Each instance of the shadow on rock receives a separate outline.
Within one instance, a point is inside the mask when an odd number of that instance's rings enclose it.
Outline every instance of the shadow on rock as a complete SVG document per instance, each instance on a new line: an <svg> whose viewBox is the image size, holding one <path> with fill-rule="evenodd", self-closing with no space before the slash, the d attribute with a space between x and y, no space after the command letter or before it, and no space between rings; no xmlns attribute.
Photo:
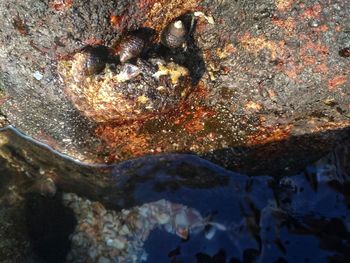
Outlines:
<svg viewBox="0 0 350 263"><path fill-rule="evenodd" d="M51 198L44 197L39 194L27 194L25 198L25 210L28 233L33 251L41 259L45 262L65 262L67 254L70 249L70 244L69 235L73 232L76 222L73 212L69 209L63 206L60 195L56 195L56 197L51 199Z"/></svg>

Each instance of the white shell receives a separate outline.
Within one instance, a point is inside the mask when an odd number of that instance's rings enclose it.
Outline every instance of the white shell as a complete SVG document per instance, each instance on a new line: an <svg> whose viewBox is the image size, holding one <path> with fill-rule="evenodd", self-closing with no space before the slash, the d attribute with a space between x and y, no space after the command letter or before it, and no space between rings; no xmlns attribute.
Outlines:
<svg viewBox="0 0 350 263"><path fill-rule="evenodd" d="M138 76L141 72L141 71L137 66L127 63L126 63L121 71L116 77L119 83L120 82L124 82L132 79Z"/></svg>

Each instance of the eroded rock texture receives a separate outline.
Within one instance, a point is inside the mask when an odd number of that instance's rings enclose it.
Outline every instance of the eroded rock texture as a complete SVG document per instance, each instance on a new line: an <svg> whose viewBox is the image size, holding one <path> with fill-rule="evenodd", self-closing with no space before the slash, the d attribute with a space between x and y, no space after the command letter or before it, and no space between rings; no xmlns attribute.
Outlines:
<svg viewBox="0 0 350 263"><path fill-rule="evenodd" d="M300 168L307 162L318 158L346 135L349 124L350 104L349 72L350 20L349 0L313 1L281 0L251 1L169 1L165 0L153 1L105 1L103 5L98 1L65 1L13 0L0 3L2 22L0 30L0 48L2 103L1 110L9 122L27 134L79 160L91 163L102 162L117 162L141 155L168 152L193 152L231 169L241 169L251 173L264 167L271 172L279 172L286 167L291 170ZM58 72L57 65L69 59L85 46L101 44L110 47L128 32L140 28L148 28L154 31L151 45L141 59L148 63L149 59L156 58L174 62L188 69L191 80L185 100L176 100L176 106L169 109L158 108L145 118L117 118L99 118L93 103L77 107L67 91L70 84ZM185 49L171 51L158 45L160 32L168 23L179 17L184 20L186 26L193 29ZM142 75L133 80L136 84L146 77ZM169 73L161 78L167 81L172 78ZM85 108L93 114L83 114Z"/></svg>

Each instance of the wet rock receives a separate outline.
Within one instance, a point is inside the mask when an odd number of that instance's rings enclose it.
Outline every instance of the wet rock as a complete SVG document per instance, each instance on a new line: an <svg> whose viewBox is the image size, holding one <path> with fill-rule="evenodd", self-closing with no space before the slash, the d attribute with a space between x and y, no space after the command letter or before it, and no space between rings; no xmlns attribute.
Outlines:
<svg viewBox="0 0 350 263"><path fill-rule="evenodd" d="M27 225L28 233L32 251L37 255L40 255L40 259L45 262L64 262L70 249L69 234L73 231L76 221L71 210L64 207L59 196L52 199L41 196L38 194L27 194L25 200L25 210L26 216L25 220Z"/></svg>
<svg viewBox="0 0 350 263"><path fill-rule="evenodd" d="M27 134L78 160L91 163L119 162L133 157L156 153L191 152L231 169L241 169L253 173L264 168L277 174L285 171L281 164L288 160L290 171L300 169L307 161L314 160L327 151L346 134L345 128L349 126L349 60L343 58L339 50L348 46L349 1L307 1L303 2L266 0L263 4L252 1L174 1L162 0L146 4L142 1L107 1L103 6L97 1L74 1L64 4L60 1L49 4L39 1L16 1L0 3L0 12L4 22L0 32L1 56L1 83L6 95L2 96L1 111L9 122ZM152 65L151 58L163 59L167 64L174 63L187 69L192 80L191 86L179 85L188 92L182 97L175 89L165 94L154 88L161 86L158 80L150 79L141 73L133 79L113 88L108 86L102 101L97 97L99 84L90 90L84 78L83 84L74 86L60 71L60 61L70 61L72 55L86 46L104 45L110 47L115 39L144 26L153 29L156 35L154 45L144 58L147 71ZM162 29L180 16L185 25L193 26L186 50L176 51L164 50L158 46ZM328 99L336 101L338 110L322 102ZM319 27L310 26L309 21L319 21ZM199 10L206 16L192 16ZM98 82L98 76L92 76L92 82ZM118 88L122 95L118 98Z"/></svg>
<svg viewBox="0 0 350 263"><path fill-rule="evenodd" d="M80 78L80 73L75 70L76 58L72 61L61 61L59 65L59 73L62 77L65 84L65 92L74 105L81 113L95 122L102 122L121 123L136 120L146 119L156 115L163 115L167 112L176 110L186 98L191 90L191 87L187 69L173 63L168 63L159 59L153 59L148 62L141 59L137 60L136 65L128 64L109 64L103 73L98 75Z"/></svg>
<svg viewBox="0 0 350 263"><path fill-rule="evenodd" d="M5 206L0 205L0 233L3 238L0 243L0 257L3 262L20 261L34 262L39 258L34 257L32 253L28 236L26 233L25 219L25 215L23 212L23 206L18 204L11 207Z"/></svg>

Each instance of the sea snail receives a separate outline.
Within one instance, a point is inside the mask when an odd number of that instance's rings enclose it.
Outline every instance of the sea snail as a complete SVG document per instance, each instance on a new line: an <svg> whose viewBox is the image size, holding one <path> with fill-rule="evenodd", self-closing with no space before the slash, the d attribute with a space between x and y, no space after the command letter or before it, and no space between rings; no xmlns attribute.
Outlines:
<svg viewBox="0 0 350 263"><path fill-rule="evenodd" d="M106 47L102 46L87 46L79 52L74 55L74 61L72 67L73 71L77 71L77 73L81 74L84 76L90 76L96 74L98 74L104 70L108 56L108 52Z"/></svg>
<svg viewBox="0 0 350 263"><path fill-rule="evenodd" d="M87 77L101 73L104 69L109 58L109 53L112 49L114 54L119 55L119 59L121 63L125 63L131 59L139 57L144 50L149 40L145 30L139 30L138 31L134 31L128 34L112 46L110 50L103 46L87 46L74 55L72 66L72 74L75 81L80 81ZM173 49L178 48L183 46L187 39L188 32L184 24L181 20L177 19L170 23L162 30L160 38L162 44L167 47Z"/></svg>
<svg viewBox="0 0 350 263"><path fill-rule="evenodd" d="M185 27L184 23L180 20L176 20L167 25L163 30L161 34L161 43L169 48L178 48L182 46L185 43L187 35L187 30Z"/></svg>
<svg viewBox="0 0 350 263"><path fill-rule="evenodd" d="M145 40L141 37L137 35L133 34L131 34L122 39L118 46L120 61L123 63L131 59L139 56L142 52L144 48L145 44Z"/></svg>

